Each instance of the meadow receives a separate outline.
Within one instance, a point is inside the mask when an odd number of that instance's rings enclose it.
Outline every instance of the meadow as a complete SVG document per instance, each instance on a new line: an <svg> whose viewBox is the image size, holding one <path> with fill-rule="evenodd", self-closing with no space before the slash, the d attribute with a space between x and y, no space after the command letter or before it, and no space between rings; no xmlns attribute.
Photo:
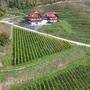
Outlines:
<svg viewBox="0 0 90 90"><path fill-rule="evenodd" d="M56 12L59 16L59 19L60 21L56 23L46 26L44 26L40 29L38 30L41 32L42 32L54 35L60 37L72 40L81 42L86 43L90 43L90 34L89 36L90 30L90 9L89 5L90 3L62 3L60 4L48 6L46 6L41 9L41 13L43 14L43 13L48 11L52 12Z"/></svg>

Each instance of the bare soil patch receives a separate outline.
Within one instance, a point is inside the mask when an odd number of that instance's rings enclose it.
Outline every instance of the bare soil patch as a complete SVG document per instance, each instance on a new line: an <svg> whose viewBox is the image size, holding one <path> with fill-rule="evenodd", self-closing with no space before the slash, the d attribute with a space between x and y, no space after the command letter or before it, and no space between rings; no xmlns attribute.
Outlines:
<svg viewBox="0 0 90 90"><path fill-rule="evenodd" d="M63 64L60 60L56 59L57 60L53 60L52 64L53 62L53 64L56 68L60 68L65 66L65 64Z"/></svg>
<svg viewBox="0 0 90 90"><path fill-rule="evenodd" d="M5 78L7 79L2 83L0 85L0 90L9 90L12 85L18 84L22 84L26 82L27 81L29 81L33 79L34 78L27 75L26 76L24 75L25 76L20 76L16 78L12 77Z"/></svg>

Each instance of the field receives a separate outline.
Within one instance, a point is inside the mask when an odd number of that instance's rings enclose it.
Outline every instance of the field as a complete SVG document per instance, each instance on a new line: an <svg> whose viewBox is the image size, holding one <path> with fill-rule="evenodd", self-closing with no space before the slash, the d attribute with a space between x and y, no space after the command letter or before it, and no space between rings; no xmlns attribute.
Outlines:
<svg viewBox="0 0 90 90"><path fill-rule="evenodd" d="M28 6L29 4L27 0L25 0L25 3L19 4L22 2L18 1L19 2L18 4L14 1L11 6L12 6L14 2L16 6L5 8L6 10L6 17L8 16L10 19L10 16L20 19L25 15L28 10L33 11L37 6L37 4L42 4L40 11L42 15L46 12L50 11L55 12L59 15L59 22L47 25L42 27L37 31L33 31L29 29L26 29L20 26L14 25L8 25L9 23L8 24L0 23L0 90L90 90L90 47L83 46L71 43L54 37L55 36L67 39L81 42L90 44L90 39L90 3L85 2L75 3L76 2L71 3L69 2L49 4L52 2L55 2L59 0L42 0L37 0L37 2L34 2L34 0L29 0L33 3L29 2L33 5ZM47 34L55 35L53 36L52 36L45 34L44 33L49 33ZM39 32L44 32L42 34ZM1 20L2 16L0 16ZM47 5L42 5L45 4ZM19 6L21 5L22 7Z"/></svg>
<svg viewBox="0 0 90 90"><path fill-rule="evenodd" d="M13 35L14 33L13 37L14 35L13 40L14 45L13 48L13 57L14 55L13 59L12 64L16 65L17 64L24 63L32 60L38 58L48 55L59 52L70 47L70 44L67 42L57 40L53 38L47 37L45 37L41 35L35 34L35 33L22 30L21 30L17 28L15 30L14 28Z"/></svg>
<svg viewBox="0 0 90 90"><path fill-rule="evenodd" d="M90 34L89 36L90 30L90 25L89 27L90 23L90 3L63 3L61 4L54 5L48 6L46 6L41 9L41 13L43 14L45 12L50 11L58 13L59 17L60 17L60 21L54 24L46 26L44 26L38 31L42 32L47 33L60 37L72 40L81 42L86 43L90 43Z"/></svg>
<svg viewBox="0 0 90 90"><path fill-rule="evenodd" d="M41 35L39 35L39 34L28 31L23 30L18 28L14 28L13 33L13 52L12 50L13 54L13 60L9 60L9 63L7 60L3 60L2 64L6 66L9 65L13 65L24 64L28 62L30 62L30 63L34 61L34 59L37 59L44 56L53 54L59 52L60 52L71 47L70 43L63 41L58 40L47 36L48 37Z"/></svg>
<svg viewBox="0 0 90 90"><path fill-rule="evenodd" d="M62 89L68 90L65 88L71 89L82 88L83 90L85 89L89 90L89 78L88 76L85 78L86 75L89 74L89 70L90 70L89 66L90 52L90 48L78 46L70 43L53 38L49 36L45 36L37 33L25 30L20 28L14 27L13 30L13 59L4 61L3 62L4 67L2 68L3 72L0 72L0 82L4 82L6 83L9 81L7 80L12 80L14 84L11 88L11 90L33 90L40 90L41 87L41 90L49 90L50 87L53 90L58 90L64 88ZM25 77L27 81L25 82L26 84L21 83L25 81ZM32 80L28 81L30 77L31 79ZM17 84L17 82L20 82L20 84ZM8 79L11 77L13 79ZM10 82L9 85L12 85ZM48 87L47 88L47 89L44 88ZM80 80L79 82L77 81ZM87 72L88 69L88 73ZM6 67L8 68L5 68Z"/></svg>
<svg viewBox="0 0 90 90"><path fill-rule="evenodd" d="M12 90L73 90L71 89L76 90L76 89L78 90L82 89L83 90L88 90L90 89L89 85L89 81L90 77L89 79L90 66L89 68L88 64L84 65L86 64L79 65L79 63L75 65L74 63L74 66L69 67L65 70L60 71L60 70L57 71L49 74L46 76L44 76L36 80L33 80L27 83L20 86L20 85L13 86L11 89ZM82 63L89 63L88 59L86 62L85 62Z"/></svg>

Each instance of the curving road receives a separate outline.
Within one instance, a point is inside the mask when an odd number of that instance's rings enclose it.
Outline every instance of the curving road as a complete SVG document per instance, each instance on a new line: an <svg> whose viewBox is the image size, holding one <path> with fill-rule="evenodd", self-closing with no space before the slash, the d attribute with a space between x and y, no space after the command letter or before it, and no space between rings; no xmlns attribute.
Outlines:
<svg viewBox="0 0 90 90"><path fill-rule="evenodd" d="M3 20L1 20L0 23L3 23L8 24L14 27L18 27L22 29L26 29L25 30L34 32L45 36L49 36L57 39L69 42L73 44L80 45L78 46L83 46L90 47L90 44L88 44L80 42L70 40L58 37L54 36L49 34L43 33L33 30L23 27L16 25L13 23Z"/></svg>

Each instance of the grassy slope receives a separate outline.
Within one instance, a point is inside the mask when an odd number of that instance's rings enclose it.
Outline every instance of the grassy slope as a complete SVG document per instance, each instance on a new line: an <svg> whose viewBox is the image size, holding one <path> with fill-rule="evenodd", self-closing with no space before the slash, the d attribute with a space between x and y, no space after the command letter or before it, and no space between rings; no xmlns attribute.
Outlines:
<svg viewBox="0 0 90 90"><path fill-rule="evenodd" d="M44 7L41 9L41 13L43 13L47 11L53 11L57 12L60 17L60 19L61 21L51 25L45 26L44 26L38 31L48 33L53 35L68 39L82 42L86 43L90 43L90 34L89 36L90 32L90 5L89 7L90 3L70 3L72 4L68 3L65 3L63 4L54 5L50 6Z"/></svg>
<svg viewBox="0 0 90 90"><path fill-rule="evenodd" d="M4 46L0 46L0 54L1 52L0 57L0 62L1 64L3 59L5 62L9 60L11 60L11 55L12 57L11 50L12 52L12 47L11 38L8 43ZM6 24L0 23L0 33L4 32L4 33L10 37L11 35L11 31L12 27L11 26ZM1 65L0 68L2 67Z"/></svg>

